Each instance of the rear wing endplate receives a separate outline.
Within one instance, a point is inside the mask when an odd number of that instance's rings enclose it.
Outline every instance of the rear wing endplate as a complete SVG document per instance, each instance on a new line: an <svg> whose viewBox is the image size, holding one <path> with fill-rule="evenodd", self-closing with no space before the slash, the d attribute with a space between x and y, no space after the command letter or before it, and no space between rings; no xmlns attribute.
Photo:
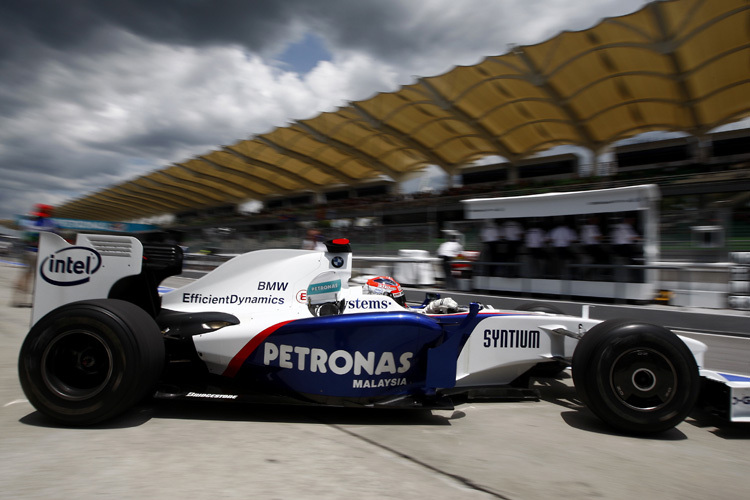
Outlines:
<svg viewBox="0 0 750 500"><path fill-rule="evenodd" d="M125 236L78 234L75 245L70 244L58 235L51 233L41 233L36 268L36 278L33 299L32 325L49 312L60 306L74 301L107 297L114 283L124 277L140 274L142 266L143 248L141 242L133 237Z"/></svg>

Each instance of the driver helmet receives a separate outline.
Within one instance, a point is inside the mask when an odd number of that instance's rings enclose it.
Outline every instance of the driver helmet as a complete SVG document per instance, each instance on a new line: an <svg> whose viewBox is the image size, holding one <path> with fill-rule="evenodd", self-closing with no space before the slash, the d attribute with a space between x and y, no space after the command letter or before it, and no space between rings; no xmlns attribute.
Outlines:
<svg viewBox="0 0 750 500"><path fill-rule="evenodd" d="M377 276L369 279L363 287L363 294L385 295L390 297L403 307L407 307L406 302L405 295L399 283L394 280L393 278L385 276Z"/></svg>

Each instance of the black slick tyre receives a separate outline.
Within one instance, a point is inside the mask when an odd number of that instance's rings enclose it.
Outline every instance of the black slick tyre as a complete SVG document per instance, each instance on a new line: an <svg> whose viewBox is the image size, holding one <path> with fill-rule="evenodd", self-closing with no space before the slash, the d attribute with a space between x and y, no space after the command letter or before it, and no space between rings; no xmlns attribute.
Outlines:
<svg viewBox="0 0 750 500"><path fill-rule="evenodd" d="M633 434L652 434L671 429L685 419L696 403L700 387L699 371L692 352L674 333L660 326L628 320L609 320L595 326L582 337L575 350L572 361L573 379L578 395L590 410L609 425L622 432Z"/></svg>
<svg viewBox="0 0 750 500"><path fill-rule="evenodd" d="M48 313L32 327L22 346L19 358L19 377L24 393L37 410L58 422L67 425L92 425L112 418L124 412L153 391L162 371L165 360L164 342L156 322L142 309L128 302L112 299L95 299L66 304Z"/></svg>

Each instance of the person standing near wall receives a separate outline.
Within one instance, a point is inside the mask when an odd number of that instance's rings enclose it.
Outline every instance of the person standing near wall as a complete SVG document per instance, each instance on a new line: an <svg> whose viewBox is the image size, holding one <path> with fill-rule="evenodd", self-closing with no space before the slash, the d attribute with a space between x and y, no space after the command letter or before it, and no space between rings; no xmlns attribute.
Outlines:
<svg viewBox="0 0 750 500"><path fill-rule="evenodd" d="M41 232L57 232L57 226L51 217L53 209L50 205L37 204L27 217L22 220L20 224L23 234L23 262L25 266L15 285L12 301L12 307L31 307L30 296L33 292L34 280L38 254L39 236Z"/></svg>
<svg viewBox="0 0 750 500"><path fill-rule="evenodd" d="M571 229L565 219L561 219L558 225L551 231L549 236L554 250L555 272L560 278L568 278L568 266L572 260L573 254L571 247L572 244L577 241L578 237L575 231Z"/></svg>
<svg viewBox="0 0 750 500"><path fill-rule="evenodd" d="M520 223L515 220L507 220L503 226L503 230L507 246L506 260L510 265L506 276L515 278L520 276L519 269L519 253L523 238L523 228Z"/></svg>
<svg viewBox="0 0 750 500"><path fill-rule="evenodd" d="M457 289L457 283L452 274L451 262L463 252L463 247L458 240L459 239L457 235L449 235L446 241L441 244L437 250L437 254L442 260L442 265L445 278L445 289Z"/></svg>
<svg viewBox="0 0 750 500"><path fill-rule="evenodd" d="M547 255L546 246L548 238L546 232L542 229L539 221L534 218L525 233L525 244L528 254L529 268L528 273L528 277L535 278L544 276L546 272L546 267Z"/></svg>
<svg viewBox="0 0 750 500"><path fill-rule="evenodd" d="M493 220L489 219L483 223L480 233L480 238L482 245L480 257L480 262L485 263L482 267L476 271L481 275L494 275L494 263L497 262L497 247L501 238L499 229Z"/></svg>
<svg viewBox="0 0 750 500"><path fill-rule="evenodd" d="M599 225L599 218L596 216L590 216L585 224L581 227L581 242L584 253L588 260L587 264L594 266L594 267L583 270L589 279L600 279L603 270L601 267L597 268L596 266L601 266L607 263L602 245L602 234Z"/></svg>
<svg viewBox="0 0 750 500"><path fill-rule="evenodd" d="M638 246L642 240L641 236L634 229L634 217L625 217L620 223L615 226L612 236L612 242L616 255L621 258L624 264L628 265L632 265L636 263L635 259L638 254Z"/></svg>
<svg viewBox="0 0 750 500"><path fill-rule="evenodd" d="M634 228L635 219L627 215L622 221L615 226L611 236L614 252L618 265L632 266L637 264L636 258L640 255L640 245L642 241L641 237ZM641 281L640 273L636 270L627 268L617 267L615 275L617 281Z"/></svg>
<svg viewBox="0 0 750 500"><path fill-rule="evenodd" d="M322 240L322 236L319 230L311 229L307 231L306 236L303 240L301 248L307 250L326 251L326 247Z"/></svg>

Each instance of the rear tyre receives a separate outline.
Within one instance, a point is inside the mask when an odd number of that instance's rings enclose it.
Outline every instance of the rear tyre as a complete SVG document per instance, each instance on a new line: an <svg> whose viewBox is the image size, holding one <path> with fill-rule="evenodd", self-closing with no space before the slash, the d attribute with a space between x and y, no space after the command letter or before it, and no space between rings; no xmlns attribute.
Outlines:
<svg viewBox="0 0 750 500"><path fill-rule="evenodd" d="M672 428L684 420L695 405L699 392L700 381L697 364L689 348L671 331L659 326L627 320L609 320L597 325L584 335L575 350L572 362L574 384L582 401L601 419L619 431L635 434L648 434L661 432Z"/></svg>
<svg viewBox="0 0 750 500"><path fill-rule="evenodd" d="M19 358L19 376L24 393L37 410L60 423L68 425L90 425L115 417L128 409L153 391L163 369L165 358L164 342L159 329L154 320L142 309L128 302L112 299L97 299L66 304L50 312L34 325L23 343Z"/></svg>

